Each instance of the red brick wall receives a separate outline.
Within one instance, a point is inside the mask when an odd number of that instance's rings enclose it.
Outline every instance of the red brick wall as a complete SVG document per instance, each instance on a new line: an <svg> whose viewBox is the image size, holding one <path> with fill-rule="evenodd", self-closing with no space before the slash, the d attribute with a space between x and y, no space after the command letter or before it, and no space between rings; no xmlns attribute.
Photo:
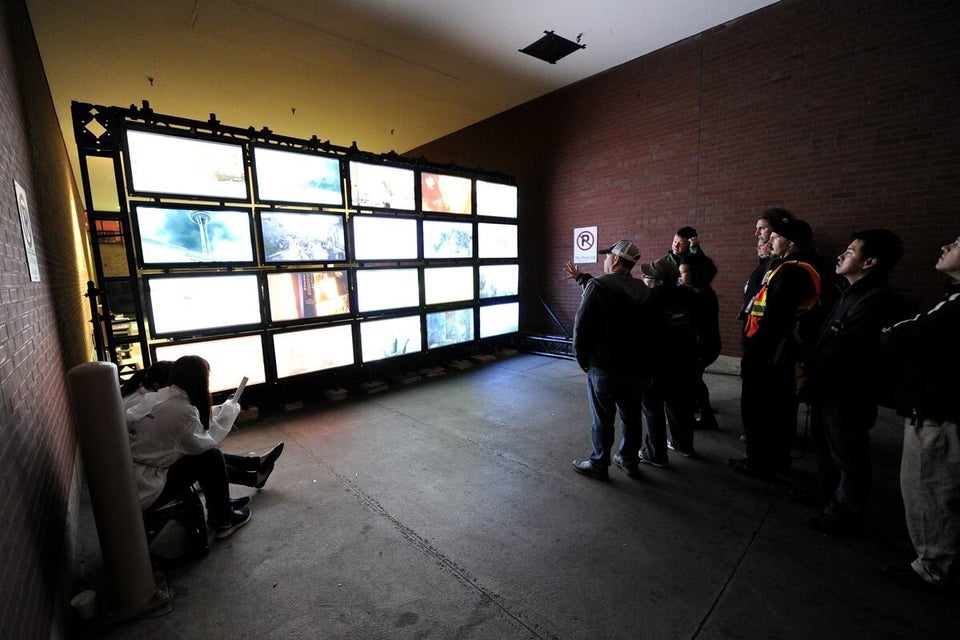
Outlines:
<svg viewBox="0 0 960 640"><path fill-rule="evenodd" d="M883 226L902 234L907 252L893 279L898 288L926 305L939 295L941 280L933 269L939 246L960 234L957 200L960 184L960 87L959 4L950 0L908 2L901 0L786 0L477 124L410 152L436 160L500 170L518 177L521 193L522 330L555 334L564 333L543 310L537 292L569 330L579 301L578 288L562 278L562 265L573 257L573 228L597 224L603 245L625 236L636 240L649 260L665 253L677 227L693 224L720 270L715 284L721 301L721 323L726 354L739 355L739 324L735 319L744 281L755 263L753 227L758 214L770 206L784 206L813 225L817 247L832 261L852 230Z"/></svg>
<svg viewBox="0 0 960 640"><path fill-rule="evenodd" d="M90 351L76 244L79 199L23 0L0 3L0 237L0 471L0 493L3 503L0 537L0 638L44 638L66 634L55 618L65 536L69 528L67 513L76 447L65 383L65 370L87 358ZM15 179L26 190L40 267L41 282L30 282L13 183Z"/></svg>

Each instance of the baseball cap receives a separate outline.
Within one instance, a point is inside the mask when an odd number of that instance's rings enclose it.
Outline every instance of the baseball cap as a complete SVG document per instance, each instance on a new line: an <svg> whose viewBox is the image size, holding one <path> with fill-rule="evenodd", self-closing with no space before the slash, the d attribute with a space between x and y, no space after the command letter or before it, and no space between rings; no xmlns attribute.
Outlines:
<svg viewBox="0 0 960 640"><path fill-rule="evenodd" d="M672 259L668 256L664 256L652 262L641 264L641 272L645 275L659 280L666 283L674 283L679 277L679 269Z"/></svg>
<svg viewBox="0 0 960 640"><path fill-rule="evenodd" d="M771 225L772 232L785 238L793 242L800 247L806 246L812 240L812 230L809 224L802 220L798 219L790 219L785 216L773 221Z"/></svg>
<svg viewBox="0 0 960 640"><path fill-rule="evenodd" d="M641 256L641 251L634 243L628 240L620 240L608 249L602 249L597 252L600 254L612 254L620 257L635 264Z"/></svg>

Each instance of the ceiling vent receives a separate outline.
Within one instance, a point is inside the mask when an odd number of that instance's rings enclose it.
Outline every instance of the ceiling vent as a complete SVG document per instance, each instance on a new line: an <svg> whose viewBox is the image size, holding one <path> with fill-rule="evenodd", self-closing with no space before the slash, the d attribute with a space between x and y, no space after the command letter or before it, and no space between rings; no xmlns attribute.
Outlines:
<svg viewBox="0 0 960 640"><path fill-rule="evenodd" d="M518 51L549 63L554 64L560 59L580 49L584 49L587 45L582 45L557 35L552 31L544 31L545 35L533 43Z"/></svg>

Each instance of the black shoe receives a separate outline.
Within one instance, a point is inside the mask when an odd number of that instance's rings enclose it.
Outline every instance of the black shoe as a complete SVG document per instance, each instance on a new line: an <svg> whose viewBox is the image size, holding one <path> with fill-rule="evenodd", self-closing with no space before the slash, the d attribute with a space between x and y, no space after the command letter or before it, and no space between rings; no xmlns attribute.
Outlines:
<svg viewBox="0 0 960 640"><path fill-rule="evenodd" d="M284 443L280 442L270 451L262 457L260 467L257 473L257 481L253 487L260 489L264 487L267 480L274 469L275 462L283 451Z"/></svg>
<svg viewBox="0 0 960 640"><path fill-rule="evenodd" d="M573 466L576 471L581 474L598 480L607 481L609 480L609 473L607 468L596 466L592 460L588 459L573 461Z"/></svg>
<svg viewBox="0 0 960 640"><path fill-rule="evenodd" d="M273 470L273 466L282 453L284 446L284 442L280 442L273 447L270 451L260 457L259 471L264 471L268 472Z"/></svg>
<svg viewBox="0 0 960 640"><path fill-rule="evenodd" d="M943 586L938 584L932 583L923 578L908 564L890 564L882 567L882 572L891 580L903 586L929 593L943 593L945 590Z"/></svg>
<svg viewBox="0 0 960 640"><path fill-rule="evenodd" d="M740 459L732 458L728 460L728 464L732 471L738 474L767 481L771 481L776 479L776 474L769 471L758 469L752 465L746 458Z"/></svg>
<svg viewBox="0 0 960 640"><path fill-rule="evenodd" d="M218 539L222 539L230 536L238 529L250 521L252 514L251 510L245 506L241 508L232 510L230 518L226 521L215 526L215 532L214 537Z"/></svg>
<svg viewBox="0 0 960 640"><path fill-rule="evenodd" d="M625 462L621 454L615 454L613 457L613 462L629 477L633 478L639 476L638 464L636 463Z"/></svg>

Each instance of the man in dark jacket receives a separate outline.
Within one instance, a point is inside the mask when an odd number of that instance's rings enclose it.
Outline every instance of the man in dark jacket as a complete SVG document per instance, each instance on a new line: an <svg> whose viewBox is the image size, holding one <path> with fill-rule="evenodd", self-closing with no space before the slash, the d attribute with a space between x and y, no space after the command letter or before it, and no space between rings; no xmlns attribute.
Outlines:
<svg viewBox="0 0 960 640"><path fill-rule="evenodd" d="M588 398L592 418L591 435L593 450L588 458L573 461L574 470L595 479L608 480L614 439L614 424L618 411L621 418L622 440L618 454L612 458L630 477L638 473L638 457L642 435L642 418L641 395L649 372L644 365L643 350L645 304L652 293L641 281L633 278L631 272L640 256L640 250L632 241L620 240L610 248L598 252L605 255L604 274L586 281L580 307L576 315L573 333L573 347L578 364L587 374ZM571 275L571 264L566 271Z"/></svg>
<svg viewBox="0 0 960 640"><path fill-rule="evenodd" d="M846 250L838 256L835 272L849 283L828 314L811 351L800 365L802 376L797 380L801 395L812 406L811 429L819 450L819 469L820 489L826 502L823 511L809 519L810 526L827 534L858 528L870 485L871 475L869 430L874 426L878 410L878 390L881 385L880 341L882 328L895 321L900 307L897 296L887 283L888 275L902 255L902 242L896 234L884 229L872 229L854 233Z"/></svg>
<svg viewBox="0 0 960 640"><path fill-rule="evenodd" d="M929 311L884 329L884 341L892 358L898 363L893 403L900 415L905 417L903 456L901 466L901 490L904 502L907 528L917 556L911 564L893 565L887 569L893 577L916 586L932 589L943 589L960 550L960 404L958 370L960 366L960 236L955 241L942 247L936 269L950 278L946 297Z"/></svg>
<svg viewBox="0 0 960 640"><path fill-rule="evenodd" d="M815 266L820 257L805 251L812 238L812 232L807 222L784 217L773 222L770 238L772 256L778 260L777 266L768 272L760 289L751 303L745 327L743 356L741 360L741 412L746 438L746 458L728 460L731 470L741 474L770 480L789 466L791 449L796 429L797 401L795 381L795 366L798 359L803 316L818 304L820 293L820 278Z"/></svg>

